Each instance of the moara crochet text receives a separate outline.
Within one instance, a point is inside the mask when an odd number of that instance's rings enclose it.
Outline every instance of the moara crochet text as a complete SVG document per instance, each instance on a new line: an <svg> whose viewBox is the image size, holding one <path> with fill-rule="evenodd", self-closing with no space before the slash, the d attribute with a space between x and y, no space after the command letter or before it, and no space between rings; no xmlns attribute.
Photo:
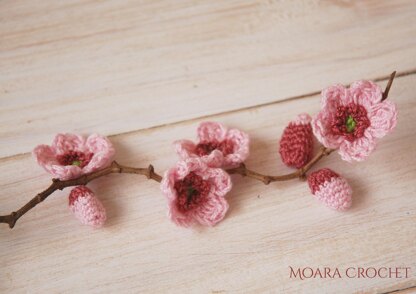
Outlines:
<svg viewBox="0 0 416 294"><path fill-rule="evenodd" d="M85 186L91 181L113 173L142 175L159 183L168 205L168 216L176 225L187 227L197 224L211 226L215 225L225 217L229 206L226 197L232 188L231 174L236 174L260 181L267 185L273 182L295 179L306 179L313 195L330 208L341 211L349 208L352 203L352 191L347 181L338 173L328 168L324 168L307 174L318 161L336 151L342 159L349 162L365 160L375 149L377 140L383 137L395 128L397 121L397 111L394 103L386 100L396 72L393 72L384 91L375 83L363 80L352 83L349 87L334 85L323 90L321 94L321 111L313 118L304 112L287 125L283 132L279 145L279 152L283 163L295 169L292 173L274 176L266 175L250 170L244 163L249 155L249 136L241 130L228 128L216 122L202 122L197 129L198 141L182 140L174 142L174 148L179 158L178 162L161 176L157 173L152 165L142 168L126 166L114 161L115 150L108 138L97 134L90 135L86 138L75 134L57 134L51 145L39 145L32 151L37 163L53 176L52 183L47 189L38 194L21 208L7 215L0 216L0 223L7 223L10 228L14 227L18 219L57 190L74 187L69 194L69 208L81 223L95 227L101 227L106 222L106 210L93 191ZM313 154L314 136L321 144L318 154Z"/></svg>

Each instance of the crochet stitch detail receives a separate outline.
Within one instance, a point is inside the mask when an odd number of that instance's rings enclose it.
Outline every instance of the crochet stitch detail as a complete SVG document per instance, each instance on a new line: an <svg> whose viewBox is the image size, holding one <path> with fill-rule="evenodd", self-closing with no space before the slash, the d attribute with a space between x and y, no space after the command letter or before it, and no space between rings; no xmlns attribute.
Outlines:
<svg viewBox="0 0 416 294"><path fill-rule="evenodd" d="M376 147L376 139L381 138L394 129L397 123L397 112L395 104L390 101L382 101L382 91L380 87L371 81L356 81L348 89L342 85L334 85L323 90L321 94L322 98L321 101L322 109L312 121L313 132L316 137L326 148L337 149L342 159L349 162L354 161L362 161L368 157Z"/></svg>
<svg viewBox="0 0 416 294"><path fill-rule="evenodd" d="M169 217L176 225L181 226L188 227L196 223L208 226L213 226L223 219L228 209L228 203L224 197L232 188L231 178L223 169L208 167L202 159L198 158L191 158L186 160L178 162L174 167L166 171L161 183L161 190L168 200L168 213Z"/></svg>
<svg viewBox="0 0 416 294"><path fill-rule="evenodd" d="M300 114L294 121L290 122L288 126L285 128L279 144L279 152L282 160L287 166L291 167L300 168L304 166L312 157L313 149L313 136L311 124L311 117L307 114Z"/></svg>
<svg viewBox="0 0 416 294"><path fill-rule="evenodd" d="M70 134L57 134L51 145L38 145L33 151L33 155L36 159L39 165L41 166L54 177L63 180L73 179L85 174L104 168L110 165L116 152L111 143L106 137L96 134L92 134L86 139L80 135Z"/></svg>
<svg viewBox="0 0 416 294"><path fill-rule="evenodd" d="M99 200L91 190L85 186L77 186L71 190L70 194L68 198L70 210L74 213L75 217L83 224L91 226L97 228L103 226L106 220L106 212L104 207Z"/></svg>
<svg viewBox="0 0 416 294"><path fill-rule="evenodd" d="M228 129L219 123L213 122L202 122L197 129L198 141L196 144L189 140L181 140L174 142L174 148L181 159L199 158L209 166L212 167L232 167L237 166L246 160L249 154L249 136L245 133L237 129Z"/></svg>
<svg viewBox="0 0 416 294"><path fill-rule="evenodd" d="M345 179L335 172L327 168L322 169L311 173L308 177L308 183L312 193L316 198L325 204L329 207L336 210L346 210L351 206L352 202L352 190L348 183Z"/></svg>

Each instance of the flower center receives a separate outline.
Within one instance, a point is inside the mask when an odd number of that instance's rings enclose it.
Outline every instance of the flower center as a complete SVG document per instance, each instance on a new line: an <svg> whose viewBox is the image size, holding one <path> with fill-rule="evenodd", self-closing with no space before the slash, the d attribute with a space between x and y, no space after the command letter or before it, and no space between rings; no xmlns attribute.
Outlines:
<svg viewBox="0 0 416 294"><path fill-rule="evenodd" d="M66 166L71 165L78 166L82 168L87 165L90 161L93 155L93 153L85 153L77 151L68 151L67 153L63 154L57 156L57 161L62 165Z"/></svg>
<svg viewBox="0 0 416 294"><path fill-rule="evenodd" d="M199 156L209 155L212 151L216 150L220 150L223 154L223 155L227 155L233 153L234 151L234 143L229 140L225 140L221 142L201 142L196 146L195 153Z"/></svg>
<svg viewBox="0 0 416 294"><path fill-rule="evenodd" d="M205 181L199 176L192 172L191 172L182 180L175 183L174 187L177 192L177 206L178 210L182 212L186 212L200 205L208 194L211 188L209 182Z"/></svg>
<svg viewBox="0 0 416 294"><path fill-rule="evenodd" d="M356 122L352 116L350 114L347 118L346 124L347 132L350 133L354 130L356 126Z"/></svg>
<svg viewBox="0 0 416 294"><path fill-rule="evenodd" d="M353 141L364 136L364 131L370 126L370 122L368 118L366 109L362 106L354 103L351 103L346 106L338 106L334 117L331 123L331 130L334 135L340 135L345 137L348 141Z"/></svg>

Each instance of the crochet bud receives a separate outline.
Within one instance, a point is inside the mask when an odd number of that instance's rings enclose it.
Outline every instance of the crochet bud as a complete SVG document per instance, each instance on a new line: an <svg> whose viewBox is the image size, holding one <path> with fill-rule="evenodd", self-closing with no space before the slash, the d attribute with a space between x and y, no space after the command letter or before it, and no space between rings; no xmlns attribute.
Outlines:
<svg viewBox="0 0 416 294"><path fill-rule="evenodd" d="M327 168L318 170L312 173L308 176L308 183L312 193L317 199L324 203L329 207L336 210L346 210L351 206L352 202L352 190L347 181L342 177L333 171Z"/></svg>
<svg viewBox="0 0 416 294"><path fill-rule="evenodd" d="M311 124L311 118L308 114L304 113L299 115L295 120L290 122L288 126L285 128L282 136L280 141L280 145L279 152L281 156L283 163L290 167L300 168L304 166L312 157L313 147L313 134Z"/></svg>
<svg viewBox="0 0 416 294"><path fill-rule="evenodd" d="M90 189L85 186L78 186L73 188L69 196L69 206L70 210L74 213L75 217L83 224L91 226L96 228L100 227L105 223L106 219L106 212L104 207L100 201Z"/></svg>

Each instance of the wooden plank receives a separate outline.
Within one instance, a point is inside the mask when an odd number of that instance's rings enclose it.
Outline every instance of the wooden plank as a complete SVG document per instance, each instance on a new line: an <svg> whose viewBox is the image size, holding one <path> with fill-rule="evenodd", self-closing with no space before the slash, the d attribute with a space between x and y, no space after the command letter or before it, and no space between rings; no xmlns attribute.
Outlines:
<svg viewBox="0 0 416 294"><path fill-rule="evenodd" d="M234 188L228 196L231 207L226 219L216 227L191 230L176 228L166 217L166 204L157 183L132 175L112 175L93 182L91 186L101 198L108 211L108 225L99 231L80 226L67 210L67 191L57 193L21 219L12 231L4 225L0 228L0 292L72 293L76 292L217 293L239 292L320 293L378 293L416 286L416 245L415 155L416 131L414 124L416 75L396 79L389 98L397 102L399 109L399 123L395 132L383 140L369 160L363 163L347 164L334 154L319 163L319 167L331 167L346 177L354 190L354 203L352 209L344 213L331 211L313 199L305 183L296 181L277 183L266 186L254 181L233 176ZM277 142L284 126L300 112L316 113L319 108L319 98L315 96L216 116L212 118L231 126L238 126L249 133L252 139L251 154L246 165L256 170L276 174L288 171L280 162L277 152ZM118 150L117 161L136 166L146 166L152 162L160 173L177 160L170 145L174 139L193 138L198 120L117 136L112 138ZM49 179L28 155L0 160L1 214L8 213L24 203L49 183ZM350 267L412 267L412 275L407 279L305 279L290 279L289 267L337 267L341 270Z"/></svg>
<svg viewBox="0 0 416 294"><path fill-rule="evenodd" d="M61 131L88 132L94 131L109 135L132 131L285 99L294 96L316 91L333 82L347 83L360 78L374 78L386 76L392 71L415 70L416 2L411 0L346 2L338 1L196 1L13 1L0 2L0 69L0 158L30 151L33 145L50 140L51 134Z"/></svg>

